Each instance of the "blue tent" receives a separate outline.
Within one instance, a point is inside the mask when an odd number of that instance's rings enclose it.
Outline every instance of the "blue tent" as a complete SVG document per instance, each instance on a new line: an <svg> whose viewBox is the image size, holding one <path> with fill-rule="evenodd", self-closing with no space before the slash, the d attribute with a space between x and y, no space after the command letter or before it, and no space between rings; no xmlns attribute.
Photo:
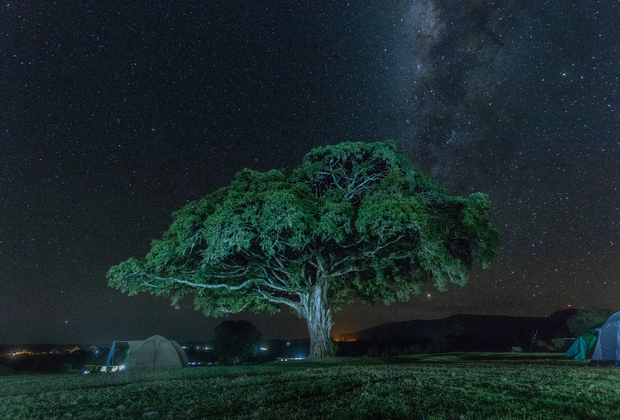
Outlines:
<svg viewBox="0 0 620 420"><path fill-rule="evenodd" d="M565 354L565 356L573 358L576 360L583 360L591 358L594 351L597 338L595 334L591 333L586 333L577 338L577 339Z"/></svg>
<svg viewBox="0 0 620 420"><path fill-rule="evenodd" d="M620 312L617 312L610 317L600 330L599 337L592 359L598 361L615 361L618 367L620 360Z"/></svg>

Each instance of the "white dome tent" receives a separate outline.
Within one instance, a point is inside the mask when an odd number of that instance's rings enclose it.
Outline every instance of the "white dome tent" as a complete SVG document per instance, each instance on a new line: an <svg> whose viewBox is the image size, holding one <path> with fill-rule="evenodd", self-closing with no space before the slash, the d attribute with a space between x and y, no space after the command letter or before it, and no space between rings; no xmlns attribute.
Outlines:
<svg viewBox="0 0 620 420"><path fill-rule="evenodd" d="M620 360L620 312L615 312L606 322L600 330L598 340L591 360L596 361L614 361L618 364Z"/></svg>
<svg viewBox="0 0 620 420"><path fill-rule="evenodd" d="M178 343L172 340L168 340L161 336L155 335L145 340L127 341L115 341L111 347L108 359L105 368L109 367L117 343L126 343L129 347L128 356L124 364L124 370L129 371L159 370L162 369L180 369L188 364L188 360L186 354Z"/></svg>

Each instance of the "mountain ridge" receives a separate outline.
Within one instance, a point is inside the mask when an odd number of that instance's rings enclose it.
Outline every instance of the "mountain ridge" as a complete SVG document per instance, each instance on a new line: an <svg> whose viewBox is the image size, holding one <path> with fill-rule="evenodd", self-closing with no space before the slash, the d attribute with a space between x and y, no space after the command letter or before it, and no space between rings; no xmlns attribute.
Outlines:
<svg viewBox="0 0 620 420"><path fill-rule="evenodd" d="M572 336L566 322L570 317L577 313L577 309L564 309L556 312L546 317L518 317L503 315L456 314L446 318L431 320L413 320L387 323L352 333L343 334L339 337L343 341L417 342L426 343L440 340L449 341L452 348L467 351L507 351L514 347L530 348L535 345L539 347L545 344L549 345L554 338L564 338Z"/></svg>

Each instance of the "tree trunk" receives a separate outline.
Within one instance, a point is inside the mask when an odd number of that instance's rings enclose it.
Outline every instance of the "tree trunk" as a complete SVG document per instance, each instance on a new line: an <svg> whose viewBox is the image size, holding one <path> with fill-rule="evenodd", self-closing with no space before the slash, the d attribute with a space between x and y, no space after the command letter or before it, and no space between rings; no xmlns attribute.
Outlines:
<svg viewBox="0 0 620 420"><path fill-rule="evenodd" d="M333 356L333 349L330 336L332 326L331 311L327 305L326 294L326 288L316 285L310 293L301 296L301 315L307 322L310 338L310 351L309 358L319 358Z"/></svg>

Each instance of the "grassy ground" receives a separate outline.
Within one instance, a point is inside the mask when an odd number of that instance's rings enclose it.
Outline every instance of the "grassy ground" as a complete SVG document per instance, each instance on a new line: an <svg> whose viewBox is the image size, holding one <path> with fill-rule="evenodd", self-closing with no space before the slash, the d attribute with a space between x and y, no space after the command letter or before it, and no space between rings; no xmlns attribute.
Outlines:
<svg viewBox="0 0 620 420"><path fill-rule="evenodd" d="M582 362L566 361L546 355L497 355L469 353L408 357L384 359L338 359L321 362L298 362L276 363L257 366L192 368L160 372L77 375L32 375L0 377L0 419L63 419L67 418L112 419L130 418L175 419L373 419L620 419L620 369L588 367Z"/></svg>

